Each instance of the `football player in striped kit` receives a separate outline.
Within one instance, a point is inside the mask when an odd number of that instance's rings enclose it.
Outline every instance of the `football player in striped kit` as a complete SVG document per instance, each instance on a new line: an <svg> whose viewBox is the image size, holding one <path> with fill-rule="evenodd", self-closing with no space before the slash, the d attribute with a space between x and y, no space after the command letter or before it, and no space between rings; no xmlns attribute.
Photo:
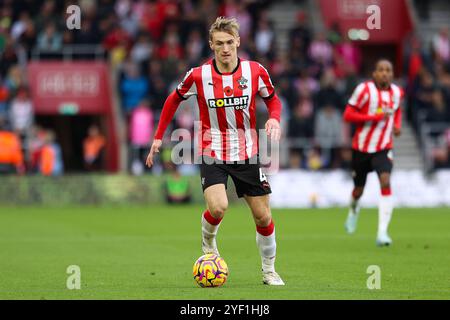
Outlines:
<svg viewBox="0 0 450 320"><path fill-rule="evenodd" d="M393 165L393 135L399 136L401 132L402 117L401 102L404 95L403 90L398 86L392 83L393 77L393 65L389 60L379 59L372 74L373 80L362 83L357 86L348 102L344 115L344 120L356 124L356 129L352 143L352 172L354 184L348 216L345 225L347 232L351 234L355 232L360 209L359 200L363 193L368 172L376 171L380 182L381 194L378 211L378 231L376 241L377 246L388 246L393 242L388 233L388 228L393 212L393 205L390 178Z"/></svg>
<svg viewBox="0 0 450 320"><path fill-rule="evenodd" d="M256 226L256 242L261 256L263 283L270 285L285 285L275 269L276 244L275 237L275 230L269 203L270 186L266 176L262 172L258 159L258 143L256 127L256 98L258 94L264 101L269 111L269 118L265 125L266 134L272 139L279 140L281 135L280 124L281 105L267 70L257 62L239 59L237 52L240 43L238 22L233 18L218 17L209 30L209 45L215 57L202 65L189 70L183 80L167 99L164 105L151 149L147 158L146 164L152 167L154 154L159 152L165 130L172 119L181 101L196 95L199 108L199 114L201 125L199 142L201 182L206 203L206 209L202 216L202 249L205 254L210 253L219 254L216 242L217 232L228 206L226 190L228 177L232 178L236 188L237 195L244 198L252 213Z"/></svg>

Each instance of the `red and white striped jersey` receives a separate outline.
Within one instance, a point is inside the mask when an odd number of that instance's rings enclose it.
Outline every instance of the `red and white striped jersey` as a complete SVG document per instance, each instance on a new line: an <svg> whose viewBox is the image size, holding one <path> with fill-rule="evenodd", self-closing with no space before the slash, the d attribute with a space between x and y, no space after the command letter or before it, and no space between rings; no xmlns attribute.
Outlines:
<svg viewBox="0 0 450 320"><path fill-rule="evenodd" d="M255 156L258 152L258 143L256 127L256 94L265 99L270 99L275 93L274 87L267 71L262 65L253 61L238 60L238 65L231 73L220 73L213 59L203 65L189 70L183 80L178 86L176 91L181 98L186 99L193 95L197 96L201 125L199 145L199 154L208 156L225 161L241 161Z"/></svg>
<svg viewBox="0 0 450 320"><path fill-rule="evenodd" d="M400 107L401 101L404 95L403 89L393 83L388 90L384 90L378 89L373 81L368 81L358 85L347 103L361 112L367 115L375 115L383 112L390 114L388 118L377 122L373 121L369 121L358 125L353 138L352 148L359 151L367 153L373 153L393 148L393 137L394 117L401 112Z"/></svg>

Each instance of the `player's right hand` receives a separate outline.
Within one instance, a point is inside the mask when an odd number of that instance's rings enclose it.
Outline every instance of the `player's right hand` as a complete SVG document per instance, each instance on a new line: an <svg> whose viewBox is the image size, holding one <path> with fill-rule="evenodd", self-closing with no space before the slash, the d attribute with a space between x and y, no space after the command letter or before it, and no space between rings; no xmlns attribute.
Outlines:
<svg viewBox="0 0 450 320"><path fill-rule="evenodd" d="M160 148L162 144L162 140L158 139L156 139L154 140L149 153L146 160L146 165L150 168L152 165L153 167L153 158L155 153L159 153L159 148Z"/></svg>

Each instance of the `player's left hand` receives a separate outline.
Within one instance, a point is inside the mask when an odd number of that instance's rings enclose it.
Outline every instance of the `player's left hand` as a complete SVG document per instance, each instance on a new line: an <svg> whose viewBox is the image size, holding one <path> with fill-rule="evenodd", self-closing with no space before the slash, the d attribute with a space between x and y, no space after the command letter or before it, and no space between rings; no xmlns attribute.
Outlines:
<svg viewBox="0 0 450 320"><path fill-rule="evenodd" d="M397 137L401 135L401 128L398 128L394 127L394 128L393 132L394 130L394 135Z"/></svg>
<svg viewBox="0 0 450 320"><path fill-rule="evenodd" d="M266 122L265 127L266 132L269 137L277 141L280 140L281 134L281 130L279 122L275 119L271 118Z"/></svg>

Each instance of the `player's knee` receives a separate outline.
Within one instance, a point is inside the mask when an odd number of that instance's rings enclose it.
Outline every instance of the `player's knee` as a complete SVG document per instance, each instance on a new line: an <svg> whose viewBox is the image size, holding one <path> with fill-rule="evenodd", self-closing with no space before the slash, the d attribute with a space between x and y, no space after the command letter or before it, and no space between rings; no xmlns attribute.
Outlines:
<svg viewBox="0 0 450 320"><path fill-rule="evenodd" d="M259 227L266 227L270 225L272 219L270 214L268 211L267 213L259 216L255 216L254 221L255 219L255 224Z"/></svg>
<svg viewBox="0 0 450 320"><path fill-rule="evenodd" d="M217 204L211 208L210 207L210 212L213 217L217 219L223 217L227 209L228 205L228 203L227 202L224 202Z"/></svg>

